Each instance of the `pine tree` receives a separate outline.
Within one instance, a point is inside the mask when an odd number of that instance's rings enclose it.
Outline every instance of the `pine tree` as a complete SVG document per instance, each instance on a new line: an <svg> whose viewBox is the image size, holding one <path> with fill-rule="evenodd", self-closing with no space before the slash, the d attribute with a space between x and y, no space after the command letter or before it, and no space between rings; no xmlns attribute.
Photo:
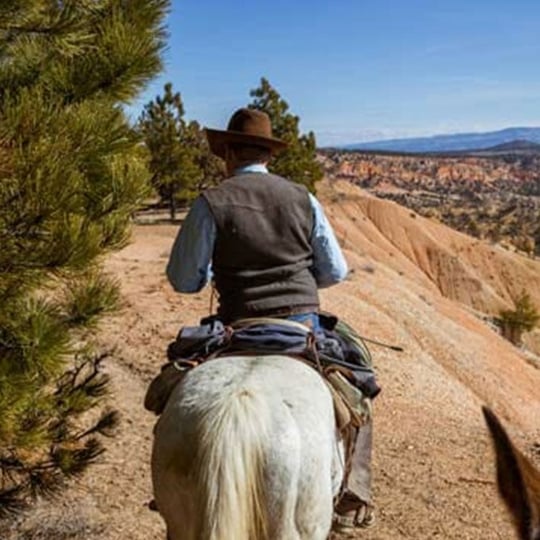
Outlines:
<svg viewBox="0 0 540 540"><path fill-rule="evenodd" d="M139 121L139 127L150 155L150 169L152 173L152 184L162 199L168 203L171 220L175 219L177 199L188 199L192 198L193 187L197 179L198 171L194 161L194 150L185 143L188 135L188 126L184 118L184 109L180 93L173 93L172 84L167 82L164 87L164 96L158 96L146 105Z"/></svg>
<svg viewBox="0 0 540 540"><path fill-rule="evenodd" d="M225 178L226 172L224 162L210 151L207 139L203 129L202 129L197 121L191 121L189 125L190 132L189 139L190 143L195 149L195 162L200 171L195 187L197 194L210 187L216 185Z"/></svg>
<svg viewBox="0 0 540 540"><path fill-rule="evenodd" d="M288 148L271 161L270 170L274 173L306 186L314 194L316 182L322 179L323 175L322 167L316 159L316 141L314 133L300 134L299 126L300 118L290 113L288 104L266 78L262 78L259 87L250 91L250 96L254 98L249 107L263 111L269 115L272 125L273 135L288 143Z"/></svg>
<svg viewBox="0 0 540 540"><path fill-rule="evenodd" d="M115 412L104 412L95 424L83 427L78 418L81 413L97 405L106 390L106 379L99 369L104 356L91 352L89 331L103 314L115 308L118 301L117 286L99 270L102 254L125 245L130 217L146 192L149 174L137 148L138 140L120 105L133 97L161 68L160 54L164 44L163 18L168 8L167 0L132 0L126 3L113 0L21 0L0 3L0 306L0 516L20 506L31 494L46 493L58 487L66 476L78 474L104 450L95 435L108 434L116 421Z"/></svg>
<svg viewBox="0 0 540 540"><path fill-rule="evenodd" d="M165 84L163 96L158 96L146 105L139 121L139 128L150 155L150 168L153 174L152 183L162 200L167 202L172 220L175 219L177 202L187 203L196 197L202 188L215 182L221 171L217 158L211 155L199 125L196 121L187 122L184 118L185 112L180 92L173 92L172 83Z"/></svg>

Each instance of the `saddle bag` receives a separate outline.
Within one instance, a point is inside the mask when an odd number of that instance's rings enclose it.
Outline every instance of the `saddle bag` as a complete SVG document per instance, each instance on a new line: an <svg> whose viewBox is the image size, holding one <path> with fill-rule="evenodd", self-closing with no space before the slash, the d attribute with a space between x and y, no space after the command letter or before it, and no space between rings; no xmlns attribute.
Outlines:
<svg viewBox="0 0 540 540"><path fill-rule="evenodd" d="M338 427L340 430L349 426L340 410L342 400L350 415L348 419L352 426L357 429L367 424L372 419L372 400L368 397L358 388L353 385L339 370L331 366L324 374L333 394L336 411L336 415L338 422ZM341 400L336 399L336 394ZM341 419L338 414L342 415Z"/></svg>
<svg viewBox="0 0 540 540"><path fill-rule="evenodd" d="M186 370L193 366L189 365L182 366L175 362L171 362L164 365L161 369L160 373L151 381L144 398L144 408L158 415L162 413L168 400L170 395L175 387L183 377Z"/></svg>

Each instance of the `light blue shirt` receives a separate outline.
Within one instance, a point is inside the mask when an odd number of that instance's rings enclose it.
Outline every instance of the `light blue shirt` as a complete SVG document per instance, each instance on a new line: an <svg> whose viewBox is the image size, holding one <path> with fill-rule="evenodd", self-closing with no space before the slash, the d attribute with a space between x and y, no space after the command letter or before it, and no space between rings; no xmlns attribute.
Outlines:
<svg viewBox="0 0 540 540"><path fill-rule="evenodd" d="M200 291L211 278L211 263L217 231L215 221L205 198L200 195L194 202L174 242L167 267L167 276L175 291L185 293L194 293ZM313 227L310 241L313 252L313 264L310 269L319 288L327 287L344 280L348 272L348 267L332 228L325 215L322 207L314 195L308 194L313 214ZM251 173L268 174L267 166L260 164L253 164L237 170L234 174Z"/></svg>

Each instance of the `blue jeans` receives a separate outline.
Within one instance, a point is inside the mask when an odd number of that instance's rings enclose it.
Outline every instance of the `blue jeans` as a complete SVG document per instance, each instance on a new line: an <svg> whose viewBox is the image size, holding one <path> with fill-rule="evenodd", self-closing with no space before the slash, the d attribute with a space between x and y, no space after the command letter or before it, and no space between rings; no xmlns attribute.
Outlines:
<svg viewBox="0 0 540 540"><path fill-rule="evenodd" d="M306 313L300 313L287 316L282 318L289 320L305 324L313 330L311 331L316 331L321 330L318 313L314 312L310 312Z"/></svg>

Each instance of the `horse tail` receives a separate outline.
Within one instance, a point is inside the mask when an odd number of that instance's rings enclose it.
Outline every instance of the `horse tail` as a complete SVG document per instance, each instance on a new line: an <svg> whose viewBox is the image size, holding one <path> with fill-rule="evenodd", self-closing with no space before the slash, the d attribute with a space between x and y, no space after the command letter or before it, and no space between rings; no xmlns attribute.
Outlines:
<svg viewBox="0 0 540 540"><path fill-rule="evenodd" d="M263 470L264 456L264 444L269 433L270 409L266 401L252 389L236 387L229 392L224 392L206 411L199 425L198 451L195 458L196 488L197 505L200 513L198 517L198 538L202 540L267 540L268 536Z"/></svg>

